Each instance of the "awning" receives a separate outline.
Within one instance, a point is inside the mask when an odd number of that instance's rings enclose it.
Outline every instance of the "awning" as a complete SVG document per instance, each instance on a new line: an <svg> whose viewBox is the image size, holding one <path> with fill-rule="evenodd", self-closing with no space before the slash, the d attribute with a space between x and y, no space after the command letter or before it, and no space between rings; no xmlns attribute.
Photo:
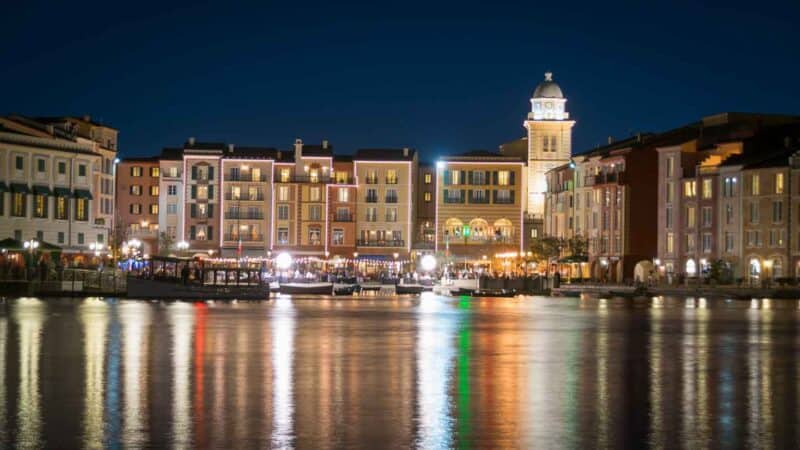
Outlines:
<svg viewBox="0 0 800 450"><path fill-rule="evenodd" d="M572 255L574 256L569 256L562 258L557 261L560 263L583 263L588 262L588 257L586 256L576 256Z"/></svg>
<svg viewBox="0 0 800 450"><path fill-rule="evenodd" d="M9 191L8 187L4 182L0 182L0 193L7 192Z"/></svg>
<svg viewBox="0 0 800 450"><path fill-rule="evenodd" d="M17 193L21 193L26 194L30 192L29 188L28 188L27 184L19 183L11 183L11 192Z"/></svg>
<svg viewBox="0 0 800 450"><path fill-rule="evenodd" d="M52 195L52 192L48 186L40 185L35 185L34 184L33 189L34 194L41 195Z"/></svg>
<svg viewBox="0 0 800 450"><path fill-rule="evenodd" d="M76 189L75 188L74 193L75 198L86 199L91 200L94 198L93 197L90 191L81 189Z"/></svg>
<svg viewBox="0 0 800 450"><path fill-rule="evenodd" d="M54 194L59 197L71 197L71 192L69 188L59 187L55 187L54 190Z"/></svg>

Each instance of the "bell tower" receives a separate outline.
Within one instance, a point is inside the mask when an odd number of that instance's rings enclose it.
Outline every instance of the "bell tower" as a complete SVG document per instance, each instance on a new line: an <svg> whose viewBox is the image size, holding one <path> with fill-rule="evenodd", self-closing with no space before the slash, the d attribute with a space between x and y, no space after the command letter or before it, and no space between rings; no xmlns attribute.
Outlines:
<svg viewBox="0 0 800 450"><path fill-rule="evenodd" d="M535 217L541 218L544 212L544 194L547 188L545 174L549 170L560 165L568 163L572 152L571 134L575 121L569 119L569 114L565 108L567 100L564 96L560 87L553 79L553 73L547 72L544 79L536 88L531 99L531 109L523 125L527 130L528 156L528 179L527 212Z"/></svg>

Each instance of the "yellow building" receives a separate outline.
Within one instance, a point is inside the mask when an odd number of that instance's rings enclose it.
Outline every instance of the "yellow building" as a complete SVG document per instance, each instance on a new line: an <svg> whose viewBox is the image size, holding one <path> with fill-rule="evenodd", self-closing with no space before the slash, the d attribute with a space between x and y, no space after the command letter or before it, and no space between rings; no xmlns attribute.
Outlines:
<svg viewBox="0 0 800 450"><path fill-rule="evenodd" d="M487 152L472 152L461 156L447 157L437 162L436 215L436 251L445 253L447 257L459 262L463 259L474 264L489 262L496 257L515 260L523 250L523 214L525 207L526 179L525 162L519 158Z"/></svg>

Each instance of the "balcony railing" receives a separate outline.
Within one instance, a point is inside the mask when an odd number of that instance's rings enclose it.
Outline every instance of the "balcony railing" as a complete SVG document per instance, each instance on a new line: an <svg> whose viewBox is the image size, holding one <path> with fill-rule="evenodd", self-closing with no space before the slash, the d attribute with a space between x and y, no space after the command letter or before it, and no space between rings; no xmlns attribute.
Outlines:
<svg viewBox="0 0 800 450"><path fill-rule="evenodd" d="M293 175L288 177L280 177L276 178L275 182L278 183L332 183L333 179L329 176L325 175L314 176L308 175Z"/></svg>
<svg viewBox="0 0 800 450"><path fill-rule="evenodd" d="M249 182L265 182L269 179L266 174L261 174L255 177L253 174L245 172L243 173L234 173L230 172L225 175L224 181L228 181Z"/></svg>
<svg viewBox="0 0 800 450"><path fill-rule="evenodd" d="M603 173L596 175L585 176L585 186L590 186L602 184L609 184L624 183L624 172L612 172L608 173Z"/></svg>
<svg viewBox="0 0 800 450"><path fill-rule="evenodd" d="M225 212L225 219L232 220L259 220L264 219L264 213L262 212L252 213L254 212Z"/></svg>
<svg viewBox="0 0 800 450"><path fill-rule="evenodd" d="M405 247L405 240L368 240L358 239L357 242L357 246L368 247Z"/></svg>
<svg viewBox="0 0 800 450"><path fill-rule="evenodd" d="M264 234L224 234L224 241L237 241L241 240L243 242L258 242L264 240Z"/></svg>
<svg viewBox="0 0 800 450"><path fill-rule="evenodd" d="M254 195L246 194L235 196L231 193L226 193L224 199L230 201L263 201L264 197L263 193L258 193Z"/></svg>

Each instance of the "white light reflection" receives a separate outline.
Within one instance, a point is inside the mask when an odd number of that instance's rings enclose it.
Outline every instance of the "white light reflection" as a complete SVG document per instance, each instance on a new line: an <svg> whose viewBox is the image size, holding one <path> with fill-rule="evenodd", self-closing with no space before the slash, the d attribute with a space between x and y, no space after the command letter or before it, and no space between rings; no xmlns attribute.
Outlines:
<svg viewBox="0 0 800 450"><path fill-rule="evenodd" d="M172 446L180 448L188 448L191 444L191 426L190 405L192 338L194 319L194 309L190 303L177 302L170 306L168 314L172 328L172 361L173 373L172 377L173 391Z"/></svg>
<svg viewBox="0 0 800 450"><path fill-rule="evenodd" d="M103 446L104 430L104 402L105 370L106 332L109 319L109 305L97 298L87 298L79 307L80 319L83 325L84 337L85 372L85 391L83 421L83 439L84 447L91 448L97 448Z"/></svg>
<svg viewBox="0 0 800 450"><path fill-rule="evenodd" d="M417 385L418 395L418 430L417 447L428 449L448 448L452 446L453 424L448 396L452 373L453 360L455 356L454 341L457 324L457 316L447 317L452 307L438 298L427 298L420 303L418 311L417 363L419 376Z"/></svg>
<svg viewBox="0 0 800 450"><path fill-rule="evenodd" d="M291 448L293 444L293 416L294 410L293 397L292 372L294 347L295 315L294 308L291 300L287 298L277 298L272 313L273 335L272 361L274 375L273 386L273 432L271 440L271 448Z"/></svg>
<svg viewBox="0 0 800 450"><path fill-rule="evenodd" d="M146 435L144 431L148 415L147 406L147 383L146 379L149 343L148 330L151 319L151 308L148 304L139 302L125 302L120 307L120 314L122 323L123 343L124 384L123 437L125 445L139 447L145 444Z"/></svg>
<svg viewBox="0 0 800 450"><path fill-rule="evenodd" d="M39 300L34 298L22 298L15 304L14 317L19 327L20 375L17 414L18 446L34 448L40 446L41 430L41 416L39 386L39 361L41 346L41 335L45 314L45 304Z"/></svg>

